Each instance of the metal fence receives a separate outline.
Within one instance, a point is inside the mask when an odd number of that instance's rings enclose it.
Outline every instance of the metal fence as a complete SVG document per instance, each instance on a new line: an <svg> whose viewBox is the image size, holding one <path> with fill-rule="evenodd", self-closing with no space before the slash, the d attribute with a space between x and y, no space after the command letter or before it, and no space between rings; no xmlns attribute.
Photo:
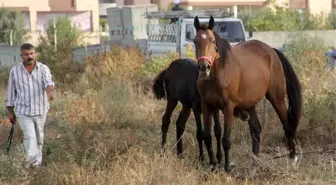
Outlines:
<svg viewBox="0 0 336 185"><path fill-rule="evenodd" d="M87 56L91 56L99 54L102 54L106 52L111 51L111 43L107 42L106 42L99 44L91 45L84 47L80 47L74 48L72 49L73 59L78 62L82 62Z"/></svg>
<svg viewBox="0 0 336 185"><path fill-rule="evenodd" d="M17 63L21 61L20 50L20 46L14 46L4 45L0 45L0 68L6 68L14 66Z"/></svg>
<svg viewBox="0 0 336 185"><path fill-rule="evenodd" d="M176 43L177 30L178 30L177 26L175 24L167 25L156 25L152 24L154 25L147 25L148 28L147 29L148 38L149 42L157 42L172 43Z"/></svg>

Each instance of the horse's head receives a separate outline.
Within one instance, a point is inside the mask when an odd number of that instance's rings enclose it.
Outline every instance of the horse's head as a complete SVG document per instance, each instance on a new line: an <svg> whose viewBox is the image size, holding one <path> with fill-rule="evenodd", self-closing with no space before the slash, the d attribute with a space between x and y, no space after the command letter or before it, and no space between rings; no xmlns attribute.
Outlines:
<svg viewBox="0 0 336 185"><path fill-rule="evenodd" d="M200 73L204 78L208 78L210 75L211 66L212 66L217 56L217 44L215 35L213 31L214 25L214 19L211 15L208 26L204 25L201 25L197 16L196 16L194 20L194 26L196 30L196 35L194 40L195 48L196 55L198 64L198 69Z"/></svg>

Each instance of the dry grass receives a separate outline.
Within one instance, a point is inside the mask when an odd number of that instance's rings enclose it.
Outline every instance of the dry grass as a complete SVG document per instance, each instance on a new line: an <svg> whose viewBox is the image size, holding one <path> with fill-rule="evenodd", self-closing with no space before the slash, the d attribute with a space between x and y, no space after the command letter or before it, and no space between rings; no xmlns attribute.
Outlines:
<svg viewBox="0 0 336 185"><path fill-rule="evenodd" d="M318 88L312 89L305 85L305 99L315 100L305 102L306 111L302 123L299 128L298 133L302 154L297 167L292 167L289 160L285 157L275 159L274 156L288 152L285 145L282 141L283 134L282 127L273 109L267 102L266 112L261 101L258 108L263 127L262 144L262 151L259 158L253 156L251 150L251 140L247 124L236 120L234 124L232 139L232 161L236 166L231 174L227 174L222 170L210 172L207 163L207 156L205 162L197 161L198 151L195 124L193 114L189 118L183 138L183 143L185 155L184 159L178 159L175 154L176 150L175 122L181 107L179 105L174 112L169 130L166 152L163 156L160 149L161 137L161 118L165 109L165 101L158 101L153 99L152 94L144 92L138 85L136 75L142 67L141 55L133 49L123 50L102 57L89 59L86 70L80 82L66 89L59 89L57 93L57 99L50 104L52 108L47 121L44 154L45 165L40 169L27 171L22 168L24 157L21 132L17 125L13 145L8 157L2 149L0 152L0 184L60 184L64 185L107 184L200 184L204 185L217 184L314 184L336 184L335 161L335 152L322 151L313 153L304 153L310 151L316 151L328 144L335 143L335 117L330 107L330 102L335 98L334 94L326 94ZM4 143L10 128L5 119L5 111L0 108L0 142ZM314 99L309 91L323 93ZM311 122L313 112L318 116L315 123ZM117 66L115 63L117 58L124 59ZM4 107L4 96L1 96L1 107ZM312 81L303 79L309 85ZM111 71L103 71L109 66ZM137 56L137 60L130 59ZM133 72L126 73L127 69ZM1 95L5 93L2 89Z"/></svg>

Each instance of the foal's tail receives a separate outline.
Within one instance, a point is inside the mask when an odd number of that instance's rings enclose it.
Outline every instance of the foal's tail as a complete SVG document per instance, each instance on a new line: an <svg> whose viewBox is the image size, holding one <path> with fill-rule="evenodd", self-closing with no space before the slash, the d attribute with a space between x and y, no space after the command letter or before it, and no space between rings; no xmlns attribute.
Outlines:
<svg viewBox="0 0 336 185"><path fill-rule="evenodd" d="M292 129L294 136L300 119L302 108L302 99L301 86L297 76L288 60L284 55L283 53L278 50L274 48L273 48L279 57L281 61L283 67L286 80L286 87L288 99L288 114L287 112L288 122Z"/></svg>
<svg viewBox="0 0 336 185"><path fill-rule="evenodd" d="M153 92L155 96L158 100L166 98L166 93L164 83L164 77L166 72L166 68L165 70L161 71L156 77L154 81L154 83L152 87Z"/></svg>

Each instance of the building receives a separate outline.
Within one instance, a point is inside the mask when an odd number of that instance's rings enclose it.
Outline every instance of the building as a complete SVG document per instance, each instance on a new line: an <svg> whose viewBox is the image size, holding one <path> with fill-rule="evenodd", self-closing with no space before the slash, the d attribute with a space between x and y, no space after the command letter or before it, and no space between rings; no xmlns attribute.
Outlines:
<svg viewBox="0 0 336 185"><path fill-rule="evenodd" d="M334 9L336 8L336 0L275 0L276 4L284 7L303 10L303 11L308 10L313 14L317 15L321 13L328 14ZM204 0L181 0L181 5L187 6L191 6L194 8L193 9L209 7L208 8L228 7L237 6L238 8L243 7L262 7L267 6L269 0L212 0L208 1Z"/></svg>
<svg viewBox="0 0 336 185"><path fill-rule="evenodd" d="M100 6L101 17L102 15L103 17L105 13L106 15L106 8L111 7L121 7L127 5L132 5L149 4L161 4L159 5L163 8L167 8L166 7L173 3L174 0L99 0Z"/></svg>
<svg viewBox="0 0 336 185"><path fill-rule="evenodd" d="M305 11L309 10L312 14L317 15L319 15L323 13L325 15L327 15L336 9L336 0L277 0L277 3L284 6L288 8L297 9L304 11Z"/></svg>
<svg viewBox="0 0 336 185"><path fill-rule="evenodd" d="M26 27L30 32L31 38L29 41L36 45L38 42L38 38L40 34L45 34L46 32L47 23L60 16L68 16L72 21L76 25L82 29L87 35L86 39L85 41L90 44L95 44L99 43L99 6L97 0L33 0L26 1L24 0L0 0L1 6L11 9L21 11L25 18Z"/></svg>
<svg viewBox="0 0 336 185"><path fill-rule="evenodd" d="M245 7L263 7L267 5L270 0L208 0L180 0L181 6L187 7L188 6L194 9L203 8L216 8L220 7L225 8L230 8L236 5L238 8ZM276 4L289 8L304 10L309 10L311 13L316 15L322 13L328 14L334 9L336 9L336 0L275 0ZM166 9L173 5L174 0L100 0L100 3L104 2L105 3L113 3L113 6L118 6L118 7L126 5L149 4L159 4L161 8Z"/></svg>

